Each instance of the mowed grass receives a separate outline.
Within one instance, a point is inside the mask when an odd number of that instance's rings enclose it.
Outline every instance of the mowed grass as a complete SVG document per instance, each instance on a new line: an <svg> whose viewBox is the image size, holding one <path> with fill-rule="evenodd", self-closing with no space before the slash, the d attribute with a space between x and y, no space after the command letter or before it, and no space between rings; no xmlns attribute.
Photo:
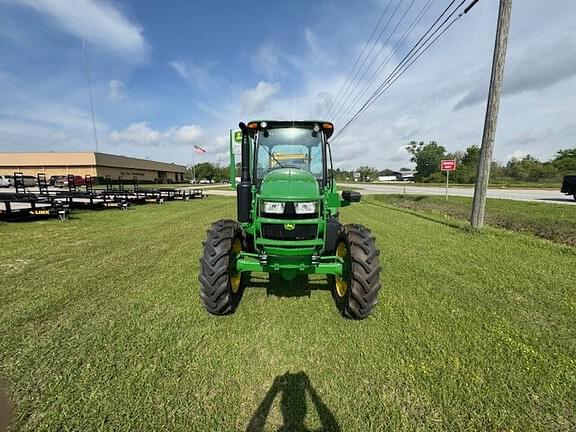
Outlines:
<svg viewBox="0 0 576 432"><path fill-rule="evenodd" d="M323 278L268 287L264 274L253 277L236 314L225 317L210 317L199 303L197 278L201 243L211 220L234 217L234 199L212 196L206 200L143 206L126 212L114 211L75 213L73 220L0 225L0 300L0 371L13 404L12 430L159 430L182 431L307 430L375 431L386 430L572 430L576 429L576 249L505 231L493 230L476 234L422 217L363 202L342 210L342 221L370 225L381 250L383 288L375 315L358 323L340 318Z"/></svg>
<svg viewBox="0 0 576 432"><path fill-rule="evenodd" d="M576 205L572 205L519 201L499 199L487 199L485 218L485 224L520 232L531 233L542 238L569 245L576 246ZM366 198L385 204L406 209L414 210L441 216L448 216L464 221L469 221L472 207L472 198L451 196L448 201L442 196L408 195L377 195Z"/></svg>

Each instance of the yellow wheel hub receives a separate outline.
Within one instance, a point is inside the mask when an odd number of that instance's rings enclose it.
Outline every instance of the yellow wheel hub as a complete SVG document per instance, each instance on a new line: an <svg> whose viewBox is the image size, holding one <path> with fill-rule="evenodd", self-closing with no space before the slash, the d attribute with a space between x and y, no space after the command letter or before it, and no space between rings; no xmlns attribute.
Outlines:
<svg viewBox="0 0 576 432"><path fill-rule="evenodd" d="M230 265L230 273L229 277L230 279L231 289L233 293L237 293L239 291L241 282L241 273L236 271L235 264L236 258L242 249L242 245L240 239L236 238L233 242L231 250Z"/></svg>
<svg viewBox="0 0 576 432"><path fill-rule="evenodd" d="M345 274L343 274L343 277L335 276L336 286L336 292L339 297L344 297L347 291L348 287L348 281L344 279L348 276ZM345 243L341 242L338 246L336 252L336 256L342 258L344 262L343 266L346 270L346 263L348 259L348 250Z"/></svg>

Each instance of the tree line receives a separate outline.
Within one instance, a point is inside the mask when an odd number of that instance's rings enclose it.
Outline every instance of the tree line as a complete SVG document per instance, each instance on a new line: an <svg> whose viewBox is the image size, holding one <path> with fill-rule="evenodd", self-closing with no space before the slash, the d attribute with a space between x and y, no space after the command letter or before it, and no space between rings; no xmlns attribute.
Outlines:
<svg viewBox="0 0 576 432"><path fill-rule="evenodd" d="M445 182L445 173L440 171L440 160L445 159L454 159L458 162L456 171L450 173L451 180L457 183L475 183L476 173L480 157L480 148L476 145L470 146L463 151L449 152L441 145L434 141L427 143L413 141L406 147L411 156L410 161L415 164L415 182ZM558 150L553 158L548 161L541 161L530 155L519 158L513 158L506 163L492 162L491 173L491 183L530 182L552 183L561 181L563 175L576 174L576 148L571 149ZM390 169L379 170L374 167L363 166L350 170L336 168L333 173L336 181L353 181L355 177L360 181L370 182L378 180L378 176L389 176L394 175L398 172ZM229 166L221 166L208 162L204 162L195 165L196 180L204 179L214 182L218 182L229 179ZM187 173L187 178L192 180L193 174L191 166ZM241 175L239 162L236 168L237 176ZM410 171L410 168L404 167L399 171Z"/></svg>
<svg viewBox="0 0 576 432"><path fill-rule="evenodd" d="M224 180L229 180L229 166L221 166L214 164L210 162L203 162L195 165L194 168L190 167L187 170L186 177L188 180L192 180L195 173L196 181L203 180L207 180L211 182L220 182Z"/></svg>
<svg viewBox="0 0 576 432"><path fill-rule="evenodd" d="M474 144L463 151L449 152L444 147L433 141L428 143L412 141L406 148L412 156L410 161L416 164L416 171L415 180L422 182L440 182L445 180L445 173L440 171L440 160L445 159L455 159L457 163L457 170L450 173L450 178L457 183L473 183L476 179L476 173L480 158L480 147ZM541 161L530 155L519 158L513 158L505 164L493 161L491 169L491 182L499 183L510 182L559 182L565 174L576 174L576 148L563 150L558 150L553 158L548 161Z"/></svg>

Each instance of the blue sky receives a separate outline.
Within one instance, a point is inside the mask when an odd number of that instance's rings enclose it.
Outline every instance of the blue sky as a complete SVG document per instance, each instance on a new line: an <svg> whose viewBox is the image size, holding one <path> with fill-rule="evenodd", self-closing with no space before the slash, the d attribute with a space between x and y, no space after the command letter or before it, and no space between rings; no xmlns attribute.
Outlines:
<svg viewBox="0 0 576 432"><path fill-rule="evenodd" d="M190 164L192 143L208 148L204 160L227 162L228 129L251 118L299 118L322 117L345 80L353 62L385 7L399 7L397 18L406 10L406 23L427 3L423 0L369 0L354 2L341 0L245 2L66 0L0 0L0 151L90 151L94 149L82 43L85 39L89 59L100 151ZM447 33L387 94L334 144L335 163L342 167L370 166L396 168L409 165L403 146L410 140L436 140L452 151L480 142L498 0L480 0L479 4ZM576 22L576 4L568 0L555 0L553 8L538 0L517 0L514 4L508 59L495 156L500 161L530 153L545 160L559 148L574 147L576 131ZM400 32L378 47L382 58L392 53L391 67L447 4L447 0L436 0L399 52L391 52Z"/></svg>

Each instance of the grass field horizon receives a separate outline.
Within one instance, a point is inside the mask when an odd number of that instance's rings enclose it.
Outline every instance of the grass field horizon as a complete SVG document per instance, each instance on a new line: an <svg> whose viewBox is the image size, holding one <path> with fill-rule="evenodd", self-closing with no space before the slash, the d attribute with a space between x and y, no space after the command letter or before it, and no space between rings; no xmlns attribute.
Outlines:
<svg viewBox="0 0 576 432"><path fill-rule="evenodd" d="M230 198L212 196L206 200L137 207L130 211L75 212L69 222L48 221L0 225L0 299L0 377L14 406L11 430L169 430L173 431L304 430L376 431L385 430L574 430L576 426L576 249L530 236L492 228L479 233L421 214L362 203L341 210L343 223L361 223L371 228L381 250L382 284L380 302L373 316L358 323L339 316L324 278L319 277L271 286L266 275L253 274L236 314L224 317L209 316L199 301L197 276L202 243L210 221L235 217L235 201Z"/></svg>

